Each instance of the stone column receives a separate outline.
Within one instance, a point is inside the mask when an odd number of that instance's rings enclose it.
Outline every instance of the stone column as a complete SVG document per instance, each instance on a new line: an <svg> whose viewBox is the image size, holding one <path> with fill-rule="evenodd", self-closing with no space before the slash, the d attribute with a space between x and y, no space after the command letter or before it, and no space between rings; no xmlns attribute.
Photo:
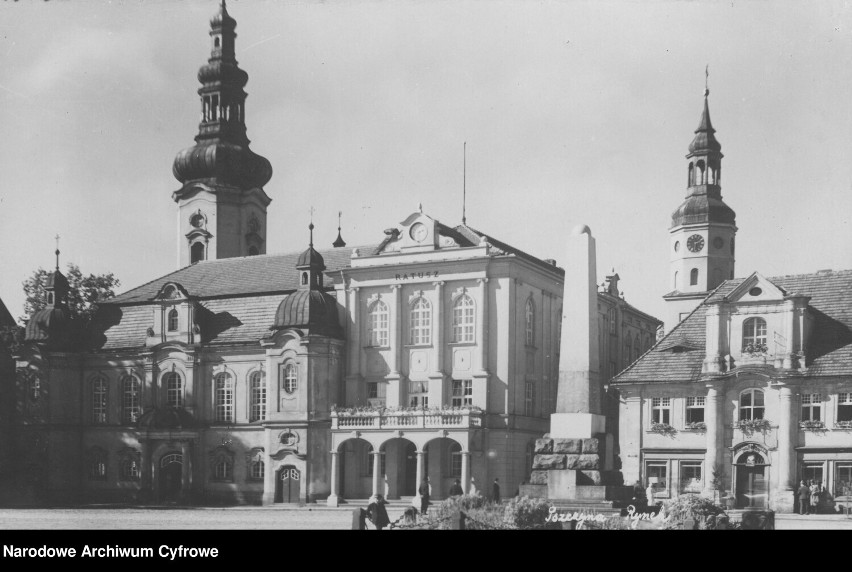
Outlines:
<svg viewBox="0 0 852 572"><path fill-rule="evenodd" d="M186 439L180 443L182 458L182 480L181 487L182 495L188 495L190 491L192 483L192 472L190 444Z"/></svg>
<svg viewBox="0 0 852 572"><path fill-rule="evenodd" d="M338 485L339 478L338 457L339 453L335 450L330 452L331 456L330 481L330 494L327 500L327 505L333 507L339 506Z"/></svg>
<svg viewBox="0 0 852 572"><path fill-rule="evenodd" d="M443 301L444 293L443 289L444 281L433 282L435 289L435 302L432 313L433 319L433 325L434 363L431 368L432 372L429 375L430 382L429 393L429 404L435 406L439 406L445 403L444 370L444 362L445 358L444 349L444 305Z"/></svg>
<svg viewBox="0 0 852 572"><path fill-rule="evenodd" d="M372 461L373 463L373 468L372 495L383 494L381 487L382 480L380 472L381 468L380 464L381 452L377 451L374 451L370 453L373 457Z"/></svg>
<svg viewBox="0 0 852 572"><path fill-rule="evenodd" d="M721 470L721 441L725 432L723 415L721 411L719 389L709 384L705 404L705 423L706 427L705 436L706 444L705 463L705 490L711 493L714 489L711 481L714 468L718 465Z"/></svg>
<svg viewBox="0 0 852 572"><path fill-rule="evenodd" d="M791 479L793 473L791 469L792 461L795 457L792 440L794 413L794 403L791 386L784 385L779 388L779 402L780 400L778 435L778 455L779 461L777 490L783 495L793 490ZM788 496L792 497L792 492Z"/></svg>
<svg viewBox="0 0 852 572"><path fill-rule="evenodd" d="M470 451L461 451L461 483L462 489L465 494L468 494L470 483L470 474L469 476L470 468L469 466L470 462Z"/></svg>
<svg viewBox="0 0 852 572"><path fill-rule="evenodd" d="M420 487L422 483L423 479L423 465L424 451L420 450L416 450L416 497L419 504L420 498Z"/></svg>
<svg viewBox="0 0 852 572"><path fill-rule="evenodd" d="M488 345L489 341L488 330L488 289L487 284L489 279L486 277L478 278L480 305L479 312L477 312L477 331L479 332L481 372L488 372Z"/></svg>
<svg viewBox="0 0 852 572"><path fill-rule="evenodd" d="M399 376L402 347L402 312L401 285L395 284L391 285L392 293L392 300L389 318L389 324L390 330L389 334L391 347L390 356L390 376Z"/></svg>

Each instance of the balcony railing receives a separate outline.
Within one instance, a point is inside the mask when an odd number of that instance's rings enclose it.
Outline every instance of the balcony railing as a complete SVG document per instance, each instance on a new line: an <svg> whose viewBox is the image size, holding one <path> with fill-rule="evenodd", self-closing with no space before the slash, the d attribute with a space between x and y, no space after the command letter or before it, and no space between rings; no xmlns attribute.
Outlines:
<svg viewBox="0 0 852 572"><path fill-rule="evenodd" d="M378 409L374 410L349 410L333 411L331 414L332 430L377 429L432 429L482 427L483 410L476 408L463 408L459 409L425 409L403 410Z"/></svg>

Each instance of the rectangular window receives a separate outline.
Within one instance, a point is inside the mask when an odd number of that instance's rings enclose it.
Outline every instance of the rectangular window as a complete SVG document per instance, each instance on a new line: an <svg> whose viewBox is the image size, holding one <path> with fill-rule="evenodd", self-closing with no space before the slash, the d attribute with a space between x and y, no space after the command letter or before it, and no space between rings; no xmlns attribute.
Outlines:
<svg viewBox="0 0 852 572"><path fill-rule="evenodd" d="M455 452L451 452L451 477L460 478L462 473L462 456L461 452L457 452L453 451Z"/></svg>
<svg viewBox="0 0 852 572"><path fill-rule="evenodd" d="M852 463L842 462L838 462L835 466L835 494L834 492L835 497L841 496L852 497Z"/></svg>
<svg viewBox="0 0 852 572"><path fill-rule="evenodd" d="M250 411L249 422L259 421L265 419L266 407L266 385L264 372L260 371L256 371L251 374L249 378L250 390Z"/></svg>
<svg viewBox="0 0 852 572"><path fill-rule="evenodd" d="M821 394L802 394L801 399L802 404L801 411L801 421L821 421L822 419L821 413L822 399Z"/></svg>
<svg viewBox="0 0 852 572"><path fill-rule="evenodd" d="M658 398L652 398L652 402L651 419L653 423L670 424L671 416L671 401L669 397L663 398L656 397Z"/></svg>
<svg viewBox="0 0 852 572"><path fill-rule="evenodd" d="M452 401L451 405L454 407L472 406L472 380L452 380Z"/></svg>
<svg viewBox="0 0 852 572"><path fill-rule="evenodd" d="M139 381L134 377L129 375L122 378L122 419L125 424L131 424L136 422L141 413L140 400L140 392Z"/></svg>
<svg viewBox="0 0 852 572"><path fill-rule="evenodd" d="M525 385L525 416L533 416L535 407L535 387L534 383L528 381Z"/></svg>
<svg viewBox="0 0 852 572"><path fill-rule="evenodd" d="M367 399L369 404L374 407L380 407L385 405L386 397L386 384L377 382L367 382Z"/></svg>
<svg viewBox="0 0 852 572"><path fill-rule="evenodd" d="M105 379L99 378L93 382L92 389L92 422L95 424L106 424L107 420L107 387Z"/></svg>
<svg viewBox="0 0 852 572"><path fill-rule="evenodd" d="M824 462L817 462L815 463L804 463L802 469L802 479L806 481L809 485L815 483L821 485L825 485L824 474Z"/></svg>
<svg viewBox="0 0 852 572"><path fill-rule="evenodd" d="M655 498L668 496L667 461L648 461L646 464L646 486L654 482L654 496Z"/></svg>
<svg viewBox="0 0 852 572"><path fill-rule="evenodd" d="M693 396L687 397L686 406L686 424L704 422L705 418L704 419L705 397L703 396Z"/></svg>
<svg viewBox="0 0 852 572"><path fill-rule="evenodd" d="M409 381L409 407L428 407L428 401L429 381Z"/></svg>
<svg viewBox="0 0 852 572"><path fill-rule="evenodd" d="M684 493L701 493L703 489L702 466L701 461L682 461L680 465L680 491Z"/></svg>
<svg viewBox="0 0 852 572"><path fill-rule="evenodd" d="M837 420L839 422L852 422L852 392L847 393L841 393L838 395Z"/></svg>

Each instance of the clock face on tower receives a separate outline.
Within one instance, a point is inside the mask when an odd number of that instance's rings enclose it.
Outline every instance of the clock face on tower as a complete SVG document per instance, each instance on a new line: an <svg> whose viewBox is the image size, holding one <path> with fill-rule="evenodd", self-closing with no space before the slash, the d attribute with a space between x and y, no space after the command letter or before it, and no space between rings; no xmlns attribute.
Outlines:
<svg viewBox="0 0 852 572"><path fill-rule="evenodd" d="M423 242L426 238L428 234L428 229L424 224L420 223L415 223L410 229L410 233L411 238L417 242Z"/></svg>
<svg viewBox="0 0 852 572"><path fill-rule="evenodd" d="M687 247L692 253L699 252L703 249L704 245L704 238L700 235L696 234L689 237L687 241Z"/></svg>

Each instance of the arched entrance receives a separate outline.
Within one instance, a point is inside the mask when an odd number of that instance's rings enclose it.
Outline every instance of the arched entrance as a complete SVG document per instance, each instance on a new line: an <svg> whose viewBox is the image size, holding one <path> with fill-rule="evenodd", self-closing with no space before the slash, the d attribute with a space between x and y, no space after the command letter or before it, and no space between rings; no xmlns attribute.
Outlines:
<svg viewBox="0 0 852 572"><path fill-rule="evenodd" d="M734 467L735 491L737 508L766 508L768 497L769 467L764 453L753 450L746 450L739 454Z"/></svg>
<svg viewBox="0 0 852 572"><path fill-rule="evenodd" d="M291 465L284 465L277 471L275 482L275 494L274 503L300 503L301 472L295 466Z"/></svg>
<svg viewBox="0 0 852 572"><path fill-rule="evenodd" d="M432 497L438 499L447 498L450 489L456 480L461 481L463 460L461 444L452 438L442 437L430 440L424 447L425 455L428 460L424 465L424 476L429 476L432 492Z"/></svg>
<svg viewBox="0 0 852 572"><path fill-rule="evenodd" d="M382 471L382 487L384 491L388 498L412 497L416 495L417 481L417 446L408 439L397 437L384 442L380 449L382 456L380 460L380 467Z"/></svg>
<svg viewBox="0 0 852 572"><path fill-rule="evenodd" d="M183 457L181 453L171 453L163 456L160 461L159 478L159 495L162 500L176 500L180 494L182 487Z"/></svg>

